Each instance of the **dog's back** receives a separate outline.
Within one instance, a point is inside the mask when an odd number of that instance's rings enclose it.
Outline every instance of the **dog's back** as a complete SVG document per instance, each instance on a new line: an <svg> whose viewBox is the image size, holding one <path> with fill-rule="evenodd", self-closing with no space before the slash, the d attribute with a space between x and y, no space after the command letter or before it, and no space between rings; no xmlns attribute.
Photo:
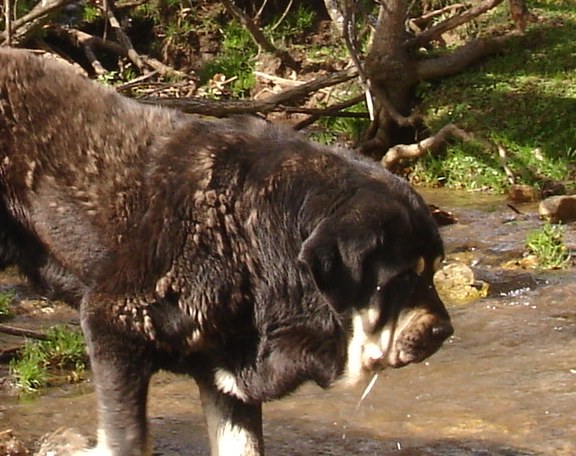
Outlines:
<svg viewBox="0 0 576 456"><path fill-rule="evenodd" d="M185 117L176 112L153 107L147 107L123 98L85 77L79 76L72 66L47 56L41 57L30 52L3 48L0 52L0 185L0 265L18 264L25 274L43 291L76 305L96 266L130 229L135 215L131 211L140 210L147 163L164 136L168 136L184 122Z"/></svg>

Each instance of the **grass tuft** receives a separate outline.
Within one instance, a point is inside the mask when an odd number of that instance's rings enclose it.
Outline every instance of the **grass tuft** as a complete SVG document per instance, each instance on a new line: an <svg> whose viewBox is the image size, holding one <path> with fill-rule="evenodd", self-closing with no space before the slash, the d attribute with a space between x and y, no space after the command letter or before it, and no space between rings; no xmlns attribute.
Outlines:
<svg viewBox="0 0 576 456"><path fill-rule="evenodd" d="M63 326L57 326L48 330L48 340L42 341L27 341L20 357L12 361L9 366L16 387L25 393L35 392L40 388L48 385L50 381L64 377L76 380L80 377L85 368L86 352L84 340L80 331L70 330ZM67 372L63 376L62 372Z"/></svg>
<svg viewBox="0 0 576 456"><path fill-rule="evenodd" d="M571 253L564 242L564 227L547 222L539 229L528 234L526 240L526 246L528 253L535 256L541 269L561 269L570 266Z"/></svg>
<svg viewBox="0 0 576 456"><path fill-rule="evenodd" d="M14 300L15 296L13 291L4 291L0 293L0 320L11 317L11 311L10 307Z"/></svg>

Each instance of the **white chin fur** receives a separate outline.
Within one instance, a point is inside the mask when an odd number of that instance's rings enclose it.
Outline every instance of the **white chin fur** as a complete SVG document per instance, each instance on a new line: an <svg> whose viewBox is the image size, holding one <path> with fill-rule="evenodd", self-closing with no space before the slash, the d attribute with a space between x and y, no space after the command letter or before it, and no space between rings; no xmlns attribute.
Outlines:
<svg viewBox="0 0 576 456"><path fill-rule="evenodd" d="M352 320L352 334L348 343L347 358L347 362L344 373L341 380L337 383L345 387L351 387L367 380L374 373L371 369L376 360L383 360L387 358L390 348L393 335L391 329L386 327L381 331L374 334L368 334L364 328L373 325L379 317L377 309L370 308L359 311L356 311Z"/></svg>

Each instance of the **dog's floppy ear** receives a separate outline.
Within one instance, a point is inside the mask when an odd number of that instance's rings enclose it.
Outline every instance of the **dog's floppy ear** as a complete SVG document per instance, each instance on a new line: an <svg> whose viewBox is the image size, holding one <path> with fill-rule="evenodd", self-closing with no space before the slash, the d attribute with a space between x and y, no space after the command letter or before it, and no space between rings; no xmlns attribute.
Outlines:
<svg viewBox="0 0 576 456"><path fill-rule="evenodd" d="M303 243L298 259L302 263L306 265L313 277L319 291L325 296L336 311L341 312L352 306L358 305L358 301L361 297L361 286L364 279L363 275L366 258L375 248L377 241L373 236L362 236L357 226L345 225L327 219L320 223Z"/></svg>

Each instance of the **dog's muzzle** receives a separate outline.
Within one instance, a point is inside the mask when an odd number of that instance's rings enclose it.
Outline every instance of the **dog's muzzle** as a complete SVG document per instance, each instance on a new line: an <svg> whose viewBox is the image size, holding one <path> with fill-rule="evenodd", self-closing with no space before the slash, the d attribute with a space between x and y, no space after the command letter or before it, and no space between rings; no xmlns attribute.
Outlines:
<svg viewBox="0 0 576 456"><path fill-rule="evenodd" d="M411 363L419 363L433 354L442 346L443 342L453 334L454 330L452 325L449 319L439 319L438 317L426 312L415 311L403 319L395 330L393 335L392 342L385 361L387 365L396 368L404 366Z"/></svg>

